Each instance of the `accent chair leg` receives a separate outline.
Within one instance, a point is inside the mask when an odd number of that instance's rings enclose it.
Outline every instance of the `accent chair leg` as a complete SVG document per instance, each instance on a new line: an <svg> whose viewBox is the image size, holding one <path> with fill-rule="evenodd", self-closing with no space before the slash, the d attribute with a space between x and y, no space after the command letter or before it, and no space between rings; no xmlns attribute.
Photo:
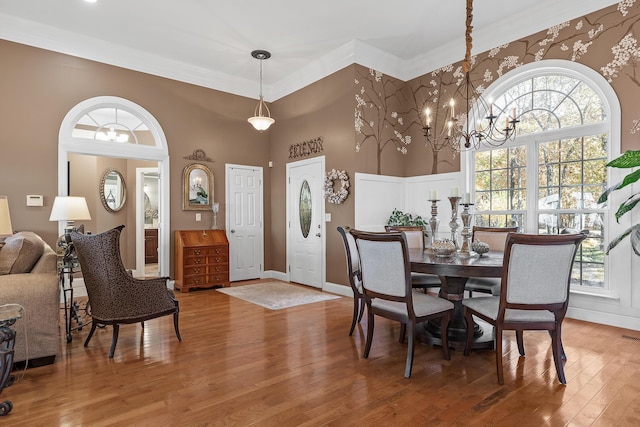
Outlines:
<svg viewBox="0 0 640 427"><path fill-rule="evenodd" d="M353 300L353 316L351 325L350 329L349 334L350 337L352 335L355 328L355 326L358 320L358 315L360 302L360 298L356 295L354 295Z"/></svg>
<svg viewBox="0 0 640 427"><path fill-rule="evenodd" d="M448 311L447 314L441 318L441 341L444 358L447 360L451 359L450 351L448 341L448 333L450 318L450 314Z"/></svg>
<svg viewBox="0 0 640 427"><path fill-rule="evenodd" d="M374 325L374 315L371 309L370 304L367 304L368 319L367 332L367 338L363 355L364 358L368 358L371 347L373 335Z"/></svg>
<svg viewBox="0 0 640 427"><path fill-rule="evenodd" d="M560 383L567 385L566 384L566 378L564 372L564 367L562 355L563 351L562 349L561 332L560 325L557 325L556 329L552 333L552 351L555 365L557 373Z"/></svg>
<svg viewBox="0 0 640 427"><path fill-rule="evenodd" d="M175 332L177 337L180 342L182 341L180 332L179 331L179 311L177 308L173 315L174 325Z"/></svg>
<svg viewBox="0 0 640 427"><path fill-rule="evenodd" d="M112 341L109 354L109 358L113 358L118 338L119 330L119 325L117 324L113 324L113 330Z"/></svg>
<svg viewBox="0 0 640 427"><path fill-rule="evenodd" d="M518 349L521 356L525 356L525 352L523 340L523 330L516 330L516 337Z"/></svg>
<svg viewBox="0 0 640 427"><path fill-rule="evenodd" d="M88 346L89 342L93 335L97 326L97 322L93 321L91 323L91 328L89 333L84 343L84 347L86 347Z"/></svg>
<svg viewBox="0 0 640 427"><path fill-rule="evenodd" d="M406 378L410 378L412 370L413 359L414 355L415 339L415 321L409 321L407 327L408 325L408 346L406 363L404 377Z"/></svg>
<svg viewBox="0 0 640 427"><path fill-rule="evenodd" d="M473 318L470 310L465 306L464 309L464 316L466 327L466 331L467 333L464 351L463 355L467 356L471 354L473 338L474 331L473 324Z"/></svg>
<svg viewBox="0 0 640 427"><path fill-rule="evenodd" d="M365 306L365 302L363 297L361 296L359 297L359 301L360 309L358 318L358 322L359 324L363 316Z"/></svg>
<svg viewBox="0 0 640 427"><path fill-rule="evenodd" d="M399 338L399 342L402 343L404 342L406 335L406 324L402 323L401 324Z"/></svg>
<svg viewBox="0 0 640 427"><path fill-rule="evenodd" d="M496 325L495 330L495 337L496 365L498 381L499 384L502 385L504 384L503 374L502 355L503 348L502 341L503 331L502 326Z"/></svg>

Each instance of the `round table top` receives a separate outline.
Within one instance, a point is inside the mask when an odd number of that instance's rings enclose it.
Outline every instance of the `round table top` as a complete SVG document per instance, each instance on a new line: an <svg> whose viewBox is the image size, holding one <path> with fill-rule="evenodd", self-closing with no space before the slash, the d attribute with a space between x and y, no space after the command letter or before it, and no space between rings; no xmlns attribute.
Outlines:
<svg viewBox="0 0 640 427"><path fill-rule="evenodd" d="M481 256L476 254L468 258L462 257L458 253L447 257L440 257L435 255L427 250L425 251L410 249L410 253L411 271L421 273L433 274L442 276L463 277L501 277L502 273L503 257L503 252L491 251Z"/></svg>

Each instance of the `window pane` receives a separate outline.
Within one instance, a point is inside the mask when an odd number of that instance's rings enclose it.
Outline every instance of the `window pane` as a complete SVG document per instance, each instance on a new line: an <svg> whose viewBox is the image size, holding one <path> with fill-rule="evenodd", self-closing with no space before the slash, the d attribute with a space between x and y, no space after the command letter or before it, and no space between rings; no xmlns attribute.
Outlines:
<svg viewBox="0 0 640 427"><path fill-rule="evenodd" d="M485 151L481 152L476 152L475 157L475 163L476 171L488 171L491 167L491 151Z"/></svg>
<svg viewBox="0 0 640 427"><path fill-rule="evenodd" d="M577 138L579 139L565 140L561 141L560 145L561 149L561 160L564 162L574 160L582 160L582 142L581 138Z"/></svg>
<svg viewBox="0 0 640 427"><path fill-rule="evenodd" d="M476 192L481 191L489 190L491 185L491 176L490 172L486 171L484 172L477 172L476 174L475 185Z"/></svg>
<svg viewBox="0 0 640 427"><path fill-rule="evenodd" d="M507 169L502 169L500 170L495 170L491 172L492 185L491 190L501 190L509 188L507 181Z"/></svg>

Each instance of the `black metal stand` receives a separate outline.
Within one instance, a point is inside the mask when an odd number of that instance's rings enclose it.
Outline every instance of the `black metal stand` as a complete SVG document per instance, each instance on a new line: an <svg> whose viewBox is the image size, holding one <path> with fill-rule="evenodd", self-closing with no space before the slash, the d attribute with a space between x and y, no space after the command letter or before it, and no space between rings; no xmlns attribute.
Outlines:
<svg viewBox="0 0 640 427"><path fill-rule="evenodd" d="M0 321L0 394L4 388L9 386L13 383L14 377L11 372L13 366L15 346L15 341L16 333L10 328L21 315L22 309L2 313ZM4 416L9 414L13 408L12 402L8 400L0 402L0 416Z"/></svg>
<svg viewBox="0 0 640 427"><path fill-rule="evenodd" d="M66 251L65 255L60 259L58 265L59 282L63 294L64 304L64 314L66 338L67 342L71 342L73 338L72 332L76 330L80 331L85 326L89 325L92 321L90 311L90 305L88 300L83 306L74 300L73 277L74 273L74 269L79 267L77 259L72 249Z"/></svg>

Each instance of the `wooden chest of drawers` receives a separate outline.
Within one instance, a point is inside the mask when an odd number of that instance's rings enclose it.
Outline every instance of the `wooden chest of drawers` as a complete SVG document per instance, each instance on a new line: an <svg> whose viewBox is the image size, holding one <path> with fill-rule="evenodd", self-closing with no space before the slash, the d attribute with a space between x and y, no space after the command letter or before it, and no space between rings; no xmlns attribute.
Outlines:
<svg viewBox="0 0 640 427"><path fill-rule="evenodd" d="M224 230L177 230L175 234L175 288L187 293L191 288L208 288L229 286L229 256L228 241Z"/></svg>

